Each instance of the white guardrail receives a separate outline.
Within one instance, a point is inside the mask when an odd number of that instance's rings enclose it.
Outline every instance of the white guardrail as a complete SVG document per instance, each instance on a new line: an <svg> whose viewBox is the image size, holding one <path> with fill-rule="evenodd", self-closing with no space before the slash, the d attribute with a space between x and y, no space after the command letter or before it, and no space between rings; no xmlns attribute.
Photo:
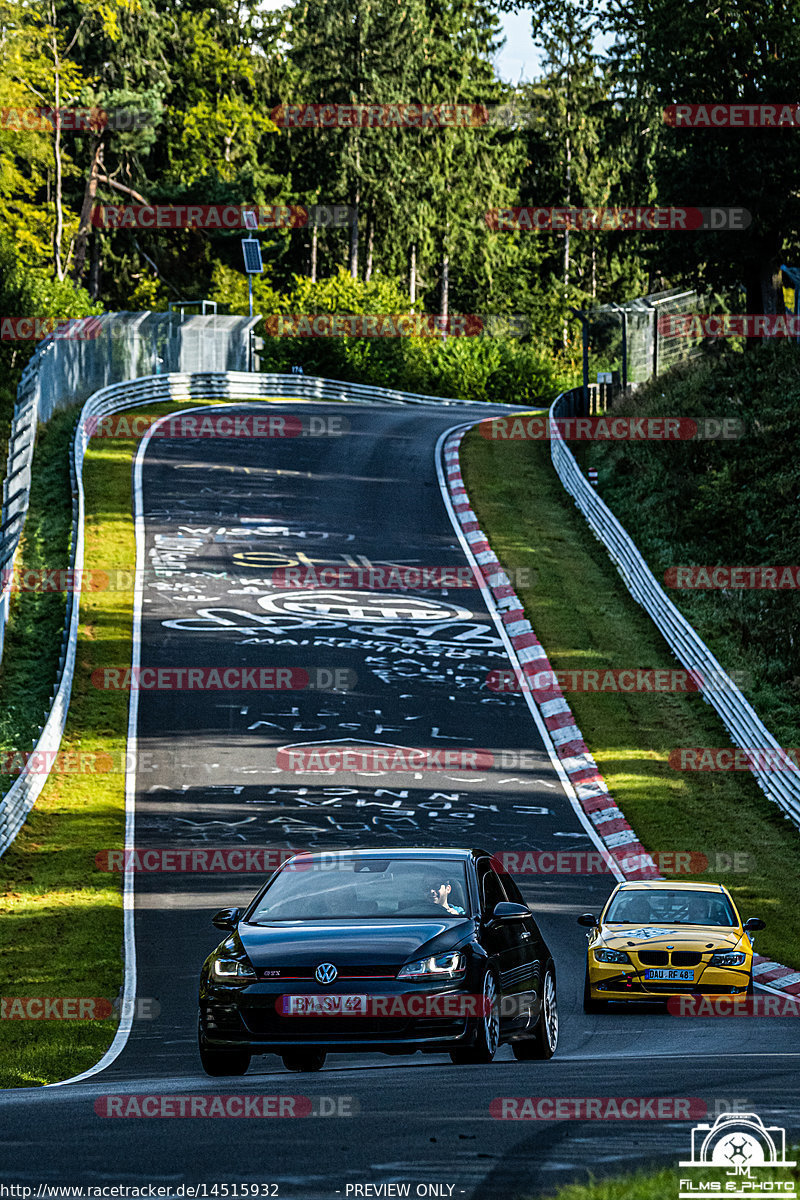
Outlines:
<svg viewBox="0 0 800 1200"><path fill-rule="evenodd" d="M31 752L31 760L0 801L0 857L8 849L44 787L50 770L42 769L59 749L66 721L75 666L84 547L84 495L82 470L90 433L98 419L129 408L185 399L243 401L280 397L353 403L407 405L433 404L446 406L483 405L479 402L422 395L307 376L241 372L154 375L111 385L96 392L85 402L71 443L70 458L74 494L70 565L75 585L68 595L60 675L47 719ZM30 468L29 462L22 514L26 510Z"/></svg>
<svg viewBox="0 0 800 1200"><path fill-rule="evenodd" d="M758 748L772 753L777 761L782 748L711 652L663 590L628 534L581 472L574 457L554 423L556 418L583 415L582 389L578 388L557 397L550 409L551 457L556 472L597 538L602 542L630 593L652 619L681 664L700 678L714 680L713 687L700 687L705 700L718 712L735 745L743 749ZM788 760L782 770L764 770L753 764L751 770L763 792L800 828L800 771Z"/></svg>
<svg viewBox="0 0 800 1200"><path fill-rule="evenodd" d="M0 569L4 573L0 589L0 659L2 655L5 629L10 601L10 588L6 582L6 578L14 563L28 506L37 419L37 410L34 397L28 396L16 404L9 442L7 471L2 490L2 518L0 522Z"/></svg>

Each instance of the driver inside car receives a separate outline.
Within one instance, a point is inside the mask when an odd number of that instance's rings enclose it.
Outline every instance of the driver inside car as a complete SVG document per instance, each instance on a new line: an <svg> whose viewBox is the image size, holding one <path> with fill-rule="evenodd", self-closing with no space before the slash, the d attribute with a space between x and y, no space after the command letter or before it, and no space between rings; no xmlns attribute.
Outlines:
<svg viewBox="0 0 800 1200"><path fill-rule="evenodd" d="M689 895L687 901L686 915L683 923L701 925L708 923L708 904L705 896L699 893Z"/></svg>
<svg viewBox="0 0 800 1200"><path fill-rule="evenodd" d="M466 909L455 903L451 903L449 899L453 884L448 880L443 881L438 877L429 880L428 893L430 899L436 904L442 907L452 915L465 915Z"/></svg>

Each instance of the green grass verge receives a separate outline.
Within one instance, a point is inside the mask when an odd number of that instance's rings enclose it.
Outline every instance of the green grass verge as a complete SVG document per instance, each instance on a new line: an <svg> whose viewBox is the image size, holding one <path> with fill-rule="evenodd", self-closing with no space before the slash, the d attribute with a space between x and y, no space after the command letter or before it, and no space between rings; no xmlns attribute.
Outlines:
<svg viewBox="0 0 800 1200"><path fill-rule="evenodd" d="M15 842L0 860L0 975L3 999L10 1005L14 997L98 997L115 1001L123 981L123 918L120 877L97 870L94 857L99 850L120 847L124 841L124 774L70 774L53 772ZM69 714L61 749L66 754L123 756L127 744L128 693L99 690L90 685L92 671L131 661L132 594L128 591L86 591L82 594L77 661ZM65 1079L94 1065L112 1043L117 1018L103 1020L0 1020L0 1087L34 1086ZM86 497L85 570L130 570L135 562L135 540L131 509L131 463L138 442L133 439L95 439L85 459L84 478ZM19 737L15 730L27 728L24 712L44 712L23 696L26 677L46 700L54 678L64 613L64 597L24 593L14 612L17 626L5 648L3 670L6 737ZM76 409L54 418L40 435L30 514L27 521L24 566L64 565L71 513L68 472L64 482L69 434ZM134 410L137 415L157 416L197 404L189 400ZM45 599L61 611L59 619L36 603ZM47 616L47 624L39 632L36 615ZM27 636L39 638L35 651L28 648Z"/></svg>
<svg viewBox="0 0 800 1200"><path fill-rule="evenodd" d="M17 838L1 860L5 893L0 900L0 975L4 979L3 997L24 996L117 997L122 983L122 909L119 877L97 870L93 857L100 848L119 846L124 838L124 775L52 774ZM91 670L125 661L130 652L131 593L99 591L82 595L78 657L70 711L61 749L68 753L124 752L128 694L102 691L90 687ZM100 1058L113 1038L115 1019L102 1021L0 1020L0 1087L28 1086L57 1081L86 1069ZM130 567L135 555L131 505L130 465L134 441L119 441L88 452L84 476L87 502L85 567Z"/></svg>
<svg viewBox="0 0 800 1200"><path fill-rule="evenodd" d="M654 1174L638 1173L590 1183L568 1185L555 1194L558 1200L664 1200L668 1197L676 1196L678 1191L678 1181L677 1172L667 1169Z"/></svg>
<svg viewBox="0 0 800 1200"><path fill-rule="evenodd" d="M678 1195L680 1174L677 1167L650 1173L643 1171L584 1184L569 1184L552 1195L552 1200L671 1200ZM726 1181L722 1172L715 1170L699 1172L695 1169L692 1173L693 1184L698 1185L701 1178L705 1181L720 1181L724 1190ZM800 1168L786 1168L780 1172L779 1178L783 1181L790 1179L800 1184ZM787 1153L787 1159L798 1160L798 1153Z"/></svg>
<svg viewBox="0 0 800 1200"><path fill-rule="evenodd" d="M726 874L715 869L688 878L713 879L728 886L746 916L761 915L768 927L757 939L757 951L800 969L800 882L797 871L800 834L761 793L751 775L740 773L683 774L668 767L669 751L678 746L727 746L731 742L718 717L698 694L570 692L566 697L613 796L650 852L693 851L705 853L715 868L718 855L747 854L747 871ZM472 506L506 570L528 569L536 585L518 590L526 612L555 670L677 666L670 651L646 613L632 600L601 544L595 539L552 467L548 442L489 440L473 429L462 442L462 470Z"/></svg>
<svg viewBox="0 0 800 1200"><path fill-rule="evenodd" d="M45 718L57 676L58 658L66 610L64 593L22 591L13 593L0 671L0 747L7 751L28 750ZM40 426L34 458L29 506L15 566L15 572L62 569L68 566L71 519L71 497L68 451L76 410L56 414L47 426ZM9 783L0 776L0 785Z"/></svg>
<svg viewBox="0 0 800 1200"><path fill-rule="evenodd" d="M800 563L800 524L797 519L797 499L800 488L800 428L795 415L800 396L800 361L795 344L787 339L752 345L743 353L718 345L709 357L677 367L614 404L614 415L685 416L738 421L744 436L729 440L661 442L655 441L583 442L587 463L598 469L600 494L635 541L656 578L663 582L667 568L692 565L793 565ZM785 747L800 747L800 605L797 588L695 589L667 587L665 591L728 671L741 671L742 690L769 731Z"/></svg>

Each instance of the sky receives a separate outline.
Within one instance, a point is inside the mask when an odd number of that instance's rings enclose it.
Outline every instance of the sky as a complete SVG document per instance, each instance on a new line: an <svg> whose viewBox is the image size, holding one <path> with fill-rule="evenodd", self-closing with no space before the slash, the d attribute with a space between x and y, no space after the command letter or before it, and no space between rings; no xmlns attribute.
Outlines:
<svg viewBox="0 0 800 1200"><path fill-rule="evenodd" d="M495 58L495 67L499 75L505 81L516 85L521 81L530 81L535 74L540 57L540 53L533 45L531 34L531 14L529 9L519 13L502 13L500 16L506 40L506 44ZM274 10L284 6L288 0L262 0L261 7L266 10Z"/></svg>
<svg viewBox="0 0 800 1200"><path fill-rule="evenodd" d="M500 15L506 40L506 44L495 59L495 67L501 79L512 84L529 81L535 76L542 53L533 45L532 35L531 11L527 9L517 13L504 13Z"/></svg>

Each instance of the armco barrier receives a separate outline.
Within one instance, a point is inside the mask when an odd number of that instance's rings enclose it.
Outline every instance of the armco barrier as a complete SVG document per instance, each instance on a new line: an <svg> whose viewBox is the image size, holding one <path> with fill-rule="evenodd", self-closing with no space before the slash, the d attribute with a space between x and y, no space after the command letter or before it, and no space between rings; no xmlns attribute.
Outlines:
<svg viewBox="0 0 800 1200"><path fill-rule="evenodd" d="M84 544L84 515L83 464L89 439L86 431L90 418L98 418L139 406L186 399L242 401L283 397L328 400L362 403L463 405L476 402L420 395L311 377L291 375L228 372L224 373L175 374L146 377L105 387L89 397L84 405L72 440L70 460L73 477L73 521L69 567L74 571L75 589L68 592L67 611L58 683L46 721L33 750L47 754L58 750L65 726L75 666ZM0 857L8 849L44 787L48 776L44 773L24 771L0 800Z"/></svg>
<svg viewBox="0 0 800 1200"><path fill-rule="evenodd" d="M558 417L585 415L582 408L582 389L574 389L557 397L550 409L552 462L563 485L572 497L595 535L604 545L630 593L652 619L681 664L701 677L715 679L715 688L701 688L706 701L712 705L722 720L734 744L742 748L755 747L778 751L780 747L751 706L692 627L663 590L628 534L581 472L573 455L553 422ZM789 770L773 771L751 768L760 787L767 797L776 803L793 822L800 827L800 772L792 766ZM719 687L719 676L724 677L725 687Z"/></svg>
<svg viewBox="0 0 800 1200"><path fill-rule="evenodd" d="M29 396L16 404L9 442L7 468L2 494L2 517L0 521L0 569L7 572L14 562L27 510L30 488L32 463L37 423L37 410L34 398ZM10 589L0 583L0 659L3 651L4 636L10 600Z"/></svg>

